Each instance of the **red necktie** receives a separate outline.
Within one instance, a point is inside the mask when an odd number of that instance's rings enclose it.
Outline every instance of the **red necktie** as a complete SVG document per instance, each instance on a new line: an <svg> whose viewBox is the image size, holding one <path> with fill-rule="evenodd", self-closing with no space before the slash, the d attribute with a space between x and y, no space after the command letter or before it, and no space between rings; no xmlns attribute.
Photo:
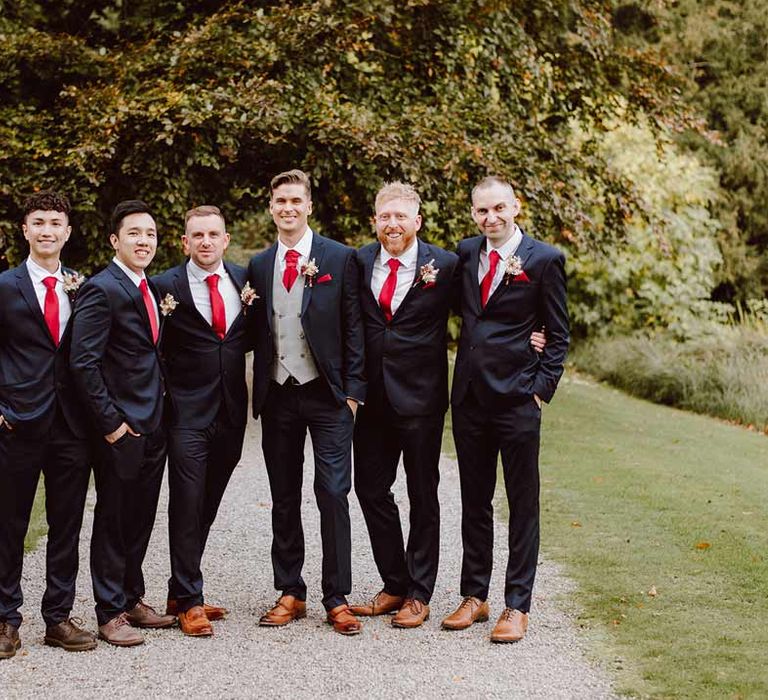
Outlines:
<svg viewBox="0 0 768 700"><path fill-rule="evenodd" d="M297 264L300 256L296 250L288 250L285 254L285 262L286 264L283 275L283 285L289 293L298 276Z"/></svg>
<svg viewBox="0 0 768 700"><path fill-rule="evenodd" d="M381 289L379 297L379 304L388 322L391 321L393 314L391 306L397 284L397 273L400 265L400 261L394 258L390 258L388 264L390 271Z"/></svg>
<svg viewBox="0 0 768 700"><path fill-rule="evenodd" d="M139 286L147 312L149 318L153 341L156 344L158 340L159 334L158 322L155 309L148 286L146 278L143 278L140 283Z"/></svg>
<svg viewBox="0 0 768 700"><path fill-rule="evenodd" d="M489 297L493 279L495 275L500 256L496 250L492 250L489 255L490 268L482 280L480 285L481 289L481 301L483 309L486 305Z"/></svg>
<svg viewBox="0 0 768 700"><path fill-rule="evenodd" d="M46 288L46 292L44 300L44 318L55 345L59 346L59 334L60 330L59 321L59 301L55 289L57 278L50 276L43 279L43 282Z"/></svg>
<svg viewBox="0 0 768 700"><path fill-rule="evenodd" d="M212 313L212 328L221 340L226 336L226 317L224 301L218 289L219 278L219 274L211 274L205 278L209 288L210 298Z"/></svg>

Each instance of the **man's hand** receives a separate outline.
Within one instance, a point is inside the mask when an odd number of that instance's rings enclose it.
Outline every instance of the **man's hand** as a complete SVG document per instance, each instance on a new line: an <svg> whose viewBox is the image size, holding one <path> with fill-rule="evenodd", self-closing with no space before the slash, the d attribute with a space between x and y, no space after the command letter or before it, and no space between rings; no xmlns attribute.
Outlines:
<svg viewBox="0 0 768 700"><path fill-rule="evenodd" d="M13 428L10 423L7 422L2 414L0 414L0 427L4 426L8 429L7 430L11 431L14 429Z"/></svg>
<svg viewBox="0 0 768 700"><path fill-rule="evenodd" d="M540 397L536 394L534 394L533 397L539 409L541 409L542 405L542 401Z"/></svg>
<svg viewBox="0 0 768 700"><path fill-rule="evenodd" d="M135 437L139 437L140 435L132 430L129 425L124 421L116 430L109 434L105 436L105 440L110 444L113 444L117 441L127 433L128 433Z"/></svg>
<svg viewBox="0 0 768 700"><path fill-rule="evenodd" d="M347 398L347 404L352 412L354 418L356 416L356 412L358 407L358 402L353 399L349 398Z"/></svg>
<svg viewBox="0 0 768 700"><path fill-rule="evenodd" d="M532 346L536 352L541 353L544 349L546 345L546 337L544 331L545 331L544 327L539 331L534 331L531 336L530 341Z"/></svg>

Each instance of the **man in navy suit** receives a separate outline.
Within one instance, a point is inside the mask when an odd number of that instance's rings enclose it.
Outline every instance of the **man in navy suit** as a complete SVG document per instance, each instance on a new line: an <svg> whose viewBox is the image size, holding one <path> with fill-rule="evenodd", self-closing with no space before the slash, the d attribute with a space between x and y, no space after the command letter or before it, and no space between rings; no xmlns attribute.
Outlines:
<svg viewBox="0 0 768 700"><path fill-rule="evenodd" d="M366 403L360 409L355 428L354 443L355 489L367 524L375 560L385 587L368 604L351 607L358 615L376 615L396 612L391 623L398 628L419 627L429 616L429 603L434 589L439 557L440 508L438 499L439 463L445 414L448 404L447 319L458 287L458 256L416 238L421 225L420 198L414 187L397 182L384 185L376 195L374 220L378 241L358 250L368 389ZM391 490L402 453L410 505L410 531L406 550L398 510Z"/></svg>
<svg viewBox="0 0 768 700"><path fill-rule="evenodd" d="M499 453L501 457L509 510L509 554L505 580L505 607L490 637L493 642L513 642L523 638L526 632L539 545L539 482L538 459L542 401L550 402L563 371L569 340L564 257L558 250L524 234L514 222L521 206L510 184L495 176L482 180L472 191L472 216L482 235L462 241L458 248L461 267L461 310L462 326L451 397L453 425L461 481L463 558L461 581L462 604L442 622L445 629L462 629L489 617L487 598L493 559L493 499ZM546 327L547 344L540 357L528 344L532 330Z"/></svg>
<svg viewBox="0 0 768 700"><path fill-rule="evenodd" d="M169 462L169 522L171 565L167 613L177 614L183 633L192 636L209 636L214 633L210 621L224 617L227 609L204 603L201 561L210 529L229 480L241 456L247 416L247 388L245 378L245 355L249 348L241 293L246 282L246 269L222 260L230 240L222 213L216 206L201 206L187 211L182 243L189 260L152 279L161 297L176 306L166 317L162 346L170 403L167 417Z"/></svg>
<svg viewBox="0 0 768 700"><path fill-rule="evenodd" d="M305 616L306 585L301 575L304 557L304 540L301 518L304 442L309 429L314 451L314 488L320 513L323 554L322 575L323 603L335 632L357 635L362 627L347 606L346 596L351 590L351 542L348 494L351 487L351 446L356 408L365 398L363 331L360 318L357 266L353 249L313 232L306 223L312 208L310 180L301 170L294 170L278 174L271 182L270 210L278 232L277 242L249 262L249 282L260 299L253 312L255 336L253 398L254 416L261 415L263 448L273 502L272 513L273 539L272 552L275 586L282 593L275 606L260 619L263 626L279 626Z"/></svg>
<svg viewBox="0 0 768 700"><path fill-rule="evenodd" d="M90 472L89 454L85 430L68 366L68 355L71 332L71 301L82 278L61 265L60 254L71 233L69 200L63 194L47 191L30 196L24 204L22 231L29 246L29 255L21 265L0 274L0 487L5 511L0 521L0 659L13 657L21 644L18 632L22 619L19 610L23 600L21 582L25 537L40 475L44 473L48 530L46 565L46 589L42 601L42 615L47 627L44 643L71 651L95 649L96 638L69 617L74 600L79 558L79 537Z"/></svg>
<svg viewBox="0 0 768 700"><path fill-rule="evenodd" d="M157 613L142 600L145 591L142 565L154 523L166 454L162 422L164 386L158 349L162 316L156 293L144 272L155 256L158 232L150 208L139 200L127 200L116 205L111 218L110 242L116 253L111 264L84 284L74 311L71 351L71 369L95 430L98 452L95 469L97 497L91 545L91 568L100 638L116 646L131 646L143 643L143 636L135 627L159 628L174 625L175 617Z"/></svg>

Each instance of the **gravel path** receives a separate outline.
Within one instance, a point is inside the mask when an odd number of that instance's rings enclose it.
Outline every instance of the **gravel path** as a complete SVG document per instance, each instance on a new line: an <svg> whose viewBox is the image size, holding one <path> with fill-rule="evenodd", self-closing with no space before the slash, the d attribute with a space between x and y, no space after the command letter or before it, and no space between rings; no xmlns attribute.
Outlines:
<svg viewBox="0 0 768 700"><path fill-rule="evenodd" d="M177 629L145 632L146 645L130 649L116 649L102 642L95 652L73 654L43 646L44 627L39 611L44 573L44 546L26 558L24 572L26 618L21 630L23 648L14 659L0 662L0 698L88 698L102 696L143 698L152 696L317 698L321 697L614 698L607 674L588 663L572 614L562 609L562 598L573 589L552 562L540 562L528 637L516 645L491 645L488 639L492 623L479 624L464 632L443 632L438 623L459 602L460 512L457 468L453 459L443 458L440 490L443 518L441 565L430 619L421 630L400 630L390 627L388 618L366 619L361 636L348 638L333 633L325 622L320 597L319 520L312 493L311 476L305 480L304 509L307 555L304 573L309 587L308 618L276 630L257 627L258 616L276 600L269 559L270 537L269 491L260 448L259 424L250 424L242 463L236 471L211 534L205 566L207 600L230 607L229 619L215 623L214 638L188 639ZM146 602L163 607L168 573L166 490L145 566L148 589ZM352 495L354 600L362 600L380 588L359 506ZM95 630L87 556L93 505L91 496L83 530L78 595L73 613L85 619L89 628ZM501 612L504 551L498 546L490 600L493 620ZM404 485L402 477L396 486L402 510ZM507 541L502 528L498 528L497 542Z"/></svg>

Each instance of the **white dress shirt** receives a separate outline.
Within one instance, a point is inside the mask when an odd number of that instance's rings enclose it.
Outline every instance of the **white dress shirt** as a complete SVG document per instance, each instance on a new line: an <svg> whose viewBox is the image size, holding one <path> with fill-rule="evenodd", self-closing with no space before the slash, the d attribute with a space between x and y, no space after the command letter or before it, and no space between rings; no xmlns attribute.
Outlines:
<svg viewBox="0 0 768 700"><path fill-rule="evenodd" d="M415 278L418 250L417 238L415 237L410 246L398 256L393 256L382 246L374 262L371 281L371 290L377 302L384 284L390 272L389 259L396 258L400 263L397 273L397 282L391 305L391 310L394 315L411 287L413 286Z"/></svg>
<svg viewBox="0 0 768 700"><path fill-rule="evenodd" d="M297 263L297 268L300 275L302 266L308 263L310 258L313 236L312 230L308 227L302 237L292 249L288 247L278 238L278 248L277 253L280 275L284 273L286 266L285 255L288 250L294 250L299 253L299 259Z"/></svg>
<svg viewBox="0 0 768 700"><path fill-rule="evenodd" d="M147 278L143 272L139 275L128 267L116 257L113 257L113 261L129 278L136 286L138 288L142 280ZM156 300L150 288L150 295L155 312L155 317L158 323L158 329L159 327L159 312Z"/></svg>
<svg viewBox="0 0 768 700"><path fill-rule="evenodd" d="M509 257L515 254L522 240L523 235L519 227L515 226L515 231L509 240L499 248L494 248L488 239L485 244L481 249L478 270L478 283L480 284L490 268L490 264L489 255L492 250L496 250L500 257L490 289L489 294L489 298L497 288L505 275L506 261Z"/></svg>
<svg viewBox="0 0 768 700"><path fill-rule="evenodd" d="M35 293L42 312L44 313L44 305L47 289L43 281L46 278L52 276L56 278L55 292L59 302L59 336L58 341L62 338L68 321L71 315L71 304L69 298L63 288L63 278L62 267L60 261L56 271L52 273L47 270L34 261L30 256L26 261L27 270L30 276Z"/></svg>
<svg viewBox="0 0 768 700"><path fill-rule="evenodd" d="M212 325L212 310L210 298L210 292L206 278L213 274L219 275L218 289L224 302L226 321L226 330L227 332L240 312L242 306L238 289L228 274L222 261L215 271L209 272L203 269L190 259L187 265L187 275L194 304L200 314L208 323Z"/></svg>

